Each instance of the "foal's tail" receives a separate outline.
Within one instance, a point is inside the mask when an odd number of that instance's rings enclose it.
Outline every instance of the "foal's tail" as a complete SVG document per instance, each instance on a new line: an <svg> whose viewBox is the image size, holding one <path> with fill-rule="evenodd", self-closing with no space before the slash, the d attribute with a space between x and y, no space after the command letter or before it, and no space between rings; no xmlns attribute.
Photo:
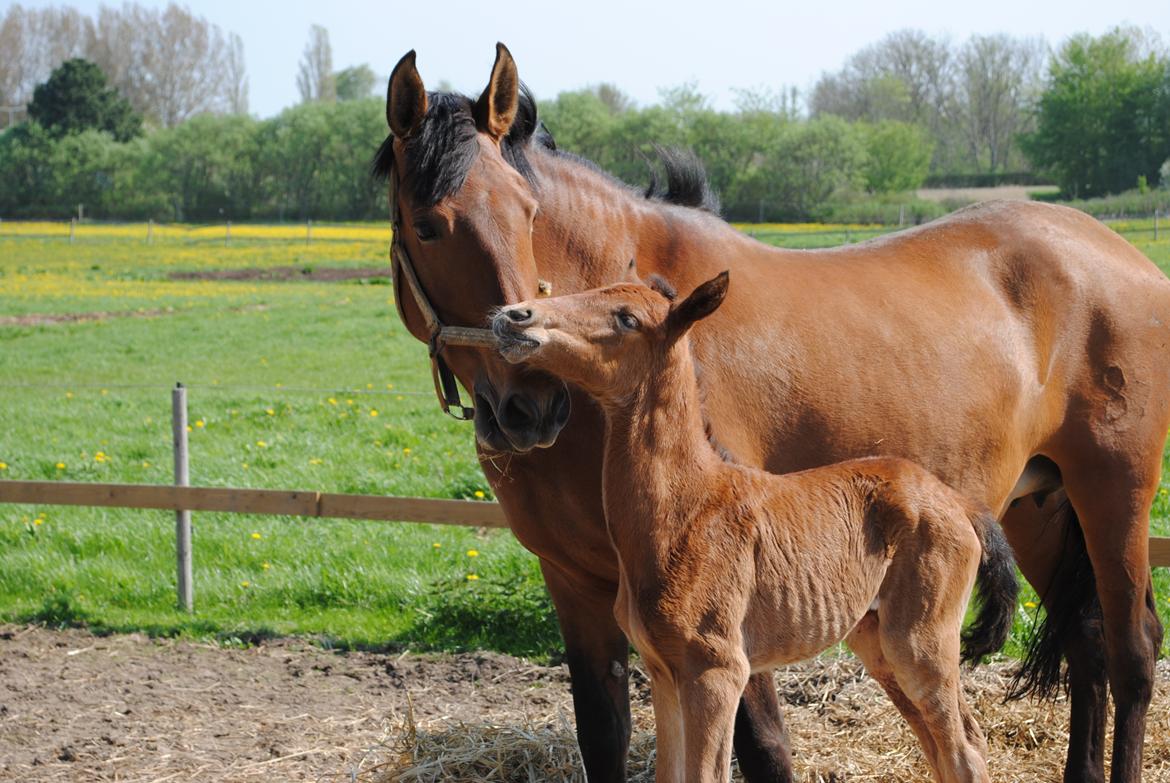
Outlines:
<svg viewBox="0 0 1170 783"><path fill-rule="evenodd" d="M962 634L962 661L976 664L984 657L1000 650L1004 645L1011 630L1018 598L1019 586L1012 552L996 519L989 512L981 511L971 517L972 524L982 543L983 552L976 579L978 590L976 619Z"/></svg>

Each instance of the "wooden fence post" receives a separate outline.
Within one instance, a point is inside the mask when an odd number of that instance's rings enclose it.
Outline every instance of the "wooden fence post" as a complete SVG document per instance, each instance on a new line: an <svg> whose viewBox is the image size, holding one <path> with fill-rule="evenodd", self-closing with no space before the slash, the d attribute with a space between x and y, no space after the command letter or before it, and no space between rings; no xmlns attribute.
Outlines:
<svg viewBox="0 0 1170 783"><path fill-rule="evenodd" d="M73 244L75 239L76 219L71 217L70 222L69 240L70 244Z"/></svg>
<svg viewBox="0 0 1170 783"><path fill-rule="evenodd" d="M177 510L176 517L177 591L179 608L187 612L193 612L192 556L191 547L191 519L189 510ZM188 423L186 389L178 382L172 393L175 485L184 487L189 485L188 443Z"/></svg>

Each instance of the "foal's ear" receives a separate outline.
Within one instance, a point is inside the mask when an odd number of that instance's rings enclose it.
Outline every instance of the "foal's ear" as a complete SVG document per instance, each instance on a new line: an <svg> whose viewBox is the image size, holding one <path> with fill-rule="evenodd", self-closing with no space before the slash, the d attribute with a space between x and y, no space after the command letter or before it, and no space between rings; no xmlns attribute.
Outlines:
<svg viewBox="0 0 1170 783"><path fill-rule="evenodd" d="M666 321L668 331L675 334L684 333L693 323L710 315L721 305L727 293L729 281L729 272L725 271L710 280L699 285L686 299L672 305Z"/></svg>
<svg viewBox="0 0 1170 783"><path fill-rule="evenodd" d="M420 76L415 65L416 53L413 49L400 59L391 74L388 86L386 113L388 124L393 135L401 139L408 138L420 125L427 111L427 94Z"/></svg>
<svg viewBox="0 0 1170 783"><path fill-rule="evenodd" d="M475 108L475 116L477 127L497 141L506 136L516 118L519 101L519 80L517 67L507 47L502 43L497 43L497 52L489 83L477 101Z"/></svg>

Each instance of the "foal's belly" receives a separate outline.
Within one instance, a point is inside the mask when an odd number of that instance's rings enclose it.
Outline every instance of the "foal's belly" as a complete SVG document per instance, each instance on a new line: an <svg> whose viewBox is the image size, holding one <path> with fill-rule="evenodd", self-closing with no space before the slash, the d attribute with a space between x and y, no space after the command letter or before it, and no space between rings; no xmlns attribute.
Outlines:
<svg viewBox="0 0 1170 783"><path fill-rule="evenodd" d="M756 591L744 623L744 640L745 652L753 671L801 661L814 656L843 640L875 604L887 564L882 560L852 573L846 571L847 577L834 579L824 574L792 574L782 585Z"/></svg>

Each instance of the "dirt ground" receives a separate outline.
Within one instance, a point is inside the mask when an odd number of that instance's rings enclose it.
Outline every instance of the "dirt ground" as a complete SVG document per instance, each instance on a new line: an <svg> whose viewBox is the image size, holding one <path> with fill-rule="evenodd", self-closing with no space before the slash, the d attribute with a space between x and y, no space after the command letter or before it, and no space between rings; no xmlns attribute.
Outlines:
<svg viewBox="0 0 1170 783"><path fill-rule="evenodd" d="M576 765L569 725L571 708L566 671L492 653L437 656L331 652L299 640L274 641L242 650L131 635L98 637L81 630L50 631L39 627L0 626L0 781L266 781L519 780L566 779L535 762L490 761L496 772L469 771L477 764L455 760L453 746L471 741L487 743L474 753L495 758L491 745L523 740L540 747L539 753L562 753L566 770ZM892 709L852 659L834 659L790 668L777 676L799 763L810 781L905 780L923 774L912 739ZM967 676L967 692L990 739L995 780L1056 780L1065 740L1066 704L1000 706L1007 667L992 665ZM1147 743L1147 781L1170 781L1170 665L1162 661ZM635 671L635 712L638 728L631 776L641 780L651 765L646 683Z"/></svg>

